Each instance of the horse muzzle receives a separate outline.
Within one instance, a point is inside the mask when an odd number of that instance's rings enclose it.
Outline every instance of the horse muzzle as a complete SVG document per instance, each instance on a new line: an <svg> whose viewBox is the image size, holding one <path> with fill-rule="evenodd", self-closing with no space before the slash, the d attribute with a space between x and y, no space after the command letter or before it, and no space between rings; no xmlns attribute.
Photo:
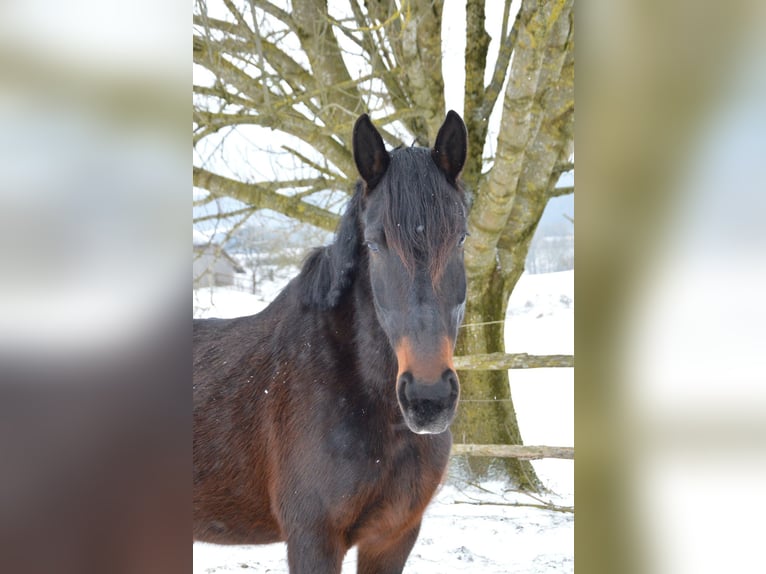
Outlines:
<svg viewBox="0 0 766 574"><path fill-rule="evenodd" d="M417 378L409 371L402 373L397 380L397 398L407 426L414 432L418 434L438 434L446 431L455 416L459 395L459 383L457 375L454 370L448 367L437 381L425 381Z"/></svg>

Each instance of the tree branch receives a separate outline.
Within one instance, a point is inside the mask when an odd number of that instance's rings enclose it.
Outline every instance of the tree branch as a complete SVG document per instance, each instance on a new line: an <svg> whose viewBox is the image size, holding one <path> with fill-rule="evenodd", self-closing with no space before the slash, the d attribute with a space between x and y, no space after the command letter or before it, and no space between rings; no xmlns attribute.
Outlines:
<svg viewBox="0 0 766 574"><path fill-rule="evenodd" d="M465 504L483 506L497 506L520 507L529 507L565 513L574 513L574 506L562 506L544 502L536 504L534 503L506 502L480 501L473 501L455 500L453 504Z"/></svg>
<svg viewBox="0 0 766 574"><path fill-rule="evenodd" d="M241 106L247 107L251 105L252 101L227 91L221 86L210 87L197 85L193 85L193 93L209 97L213 97L222 100L227 104L237 104Z"/></svg>
<svg viewBox="0 0 766 574"><path fill-rule="evenodd" d="M574 161L567 161L556 165L553 171L553 175L560 175L567 172L574 170Z"/></svg>
<svg viewBox="0 0 766 574"><path fill-rule="evenodd" d="M212 194L218 196L227 196L259 209L271 209L298 220L331 231L335 230L339 216L331 212L295 198L276 193L275 188L283 186L283 182L278 182L271 187L265 184L251 184L245 183L221 176L194 166L193 171L193 185L207 190Z"/></svg>
<svg viewBox="0 0 766 574"><path fill-rule="evenodd" d="M237 216L246 214L250 215L257 211L257 208L248 206L247 207L232 211L223 213L216 213L203 216L195 217L193 219L193 223L199 223L212 220L219 219L224 219Z"/></svg>
<svg viewBox="0 0 766 574"><path fill-rule="evenodd" d="M516 46L521 18L521 11L518 12L510 33L507 38L505 34L507 29L507 22L509 15L511 0L506 0L503 19L503 30L497 59L495 63L495 68L490 83L484 91L484 102L482 110L483 117L488 117L494 108L496 102L499 95L508 72L508 68L512 54Z"/></svg>
<svg viewBox="0 0 766 574"><path fill-rule="evenodd" d="M246 40L248 36L248 28L242 29L239 24L210 17L205 13L193 15L193 24L196 25L205 30L214 29L228 34L237 35Z"/></svg>
<svg viewBox="0 0 766 574"><path fill-rule="evenodd" d="M485 19L484 0L467 0L466 5L466 44L464 52L465 66L464 105L464 115L468 136L468 155L462 177L470 185L474 185L479 180L482 169L482 160L484 144L488 128L488 122L489 114L484 113L485 98L484 79L490 37L486 30Z"/></svg>
<svg viewBox="0 0 766 574"><path fill-rule="evenodd" d="M250 2L268 14L272 16L290 28L291 31L296 32L297 30L292 16L287 12L276 6L267 0L250 0Z"/></svg>
<svg viewBox="0 0 766 574"><path fill-rule="evenodd" d="M341 176L336 172L325 166L323 166L309 158L295 149L287 145L282 145L281 148L298 159L306 165L328 176L329 180L337 182Z"/></svg>
<svg viewBox="0 0 766 574"><path fill-rule="evenodd" d="M332 30L332 25L327 9L327 3L323 0L304 0L293 4L292 16L302 48L310 63L312 72L317 86L326 88L318 95L323 123L337 131L339 127L351 123L363 108L361 96L352 80L343 58L339 44ZM349 86L344 89L332 89L339 84Z"/></svg>
<svg viewBox="0 0 766 574"><path fill-rule="evenodd" d="M553 187L548 193L548 198L563 196L575 193L574 192L574 186L566 186L562 187Z"/></svg>
<svg viewBox="0 0 766 574"><path fill-rule="evenodd" d="M445 113L444 104L444 84L441 65L441 30L442 0L430 0L409 3L413 13L412 17L405 20L401 40L402 56L409 63L403 70L407 78L413 106L422 111L424 126L414 133L421 146L432 144L443 121Z"/></svg>
<svg viewBox="0 0 766 574"><path fill-rule="evenodd" d="M232 0L222 0L224 4L235 19L239 25L240 29L247 31L247 35L252 39L254 38L253 30L249 26L245 20L239 9L234 6Z"/></svg>

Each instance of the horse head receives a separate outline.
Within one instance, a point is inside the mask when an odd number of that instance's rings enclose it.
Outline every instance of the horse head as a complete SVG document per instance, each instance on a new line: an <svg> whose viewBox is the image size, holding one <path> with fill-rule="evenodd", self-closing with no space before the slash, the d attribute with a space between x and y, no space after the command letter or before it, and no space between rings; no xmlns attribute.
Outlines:
<svg viewBox="0 0 766 574"><path fill-rule="evenodd" d="M369 277L376 315L397 357L398 371L395 383L397 400L407 426L417 434L435 434L444 432L454 418L459 396L459 383L452 359L458 328L463 318L466 295L466 281L462 249L466 236L466 212L465 195L457 179L466 158L467 135L465 125L457 113L450 111L439 131L433 148L398 148L388 153L382 138L366 114L357 119L353 134L353 154L364 186L359 218L363 243L367 250Z"/></svg>

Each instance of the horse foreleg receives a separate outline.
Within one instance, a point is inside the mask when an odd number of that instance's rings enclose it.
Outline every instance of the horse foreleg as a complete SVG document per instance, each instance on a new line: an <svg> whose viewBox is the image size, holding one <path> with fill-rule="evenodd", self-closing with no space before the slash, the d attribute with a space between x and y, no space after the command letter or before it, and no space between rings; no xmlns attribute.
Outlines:
<svg viewBox="0 0 766 574"><path fill-rule="evenodd" d="M294 533L288 537L287 543L289 574L341 574L342 561L346 551L342 545L340 539L318 529L312 530L303 530Z"/></svg>
<svg viewBox="0 0 766 574"><path fill-rule="evenodd" d="M414 528L389 541L361 541L358 547L358 557L357 574L401 574L408 557L417 539L420 527L420 522Z"/></svg>

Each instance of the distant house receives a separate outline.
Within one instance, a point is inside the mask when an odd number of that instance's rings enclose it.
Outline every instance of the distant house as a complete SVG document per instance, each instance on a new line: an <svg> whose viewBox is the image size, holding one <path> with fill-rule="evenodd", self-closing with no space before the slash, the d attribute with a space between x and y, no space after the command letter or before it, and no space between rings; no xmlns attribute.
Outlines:
<svg viewBox="0 0 766 574"><path fill-rule="evenodd" d="M205 242L198 242L196 236L193 245L193 288L234 285L235 274L243 274L247 272L221 246Z"/></svg>

